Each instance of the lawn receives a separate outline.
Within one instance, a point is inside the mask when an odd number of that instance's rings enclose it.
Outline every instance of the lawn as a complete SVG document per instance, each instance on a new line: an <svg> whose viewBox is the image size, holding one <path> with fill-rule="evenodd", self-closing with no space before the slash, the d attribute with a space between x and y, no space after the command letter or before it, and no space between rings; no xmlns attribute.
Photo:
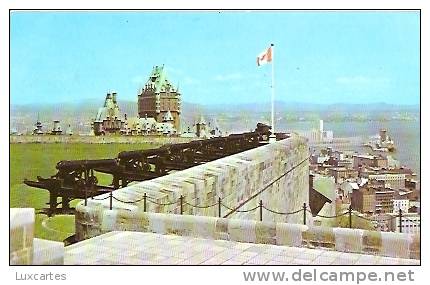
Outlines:
<svg viewBox="0 0 430 285"><path fill-rule="evenodd" d="M38 209L47 207L46 203L49 201L49 193L47 191L26 186L23 182L24 178L36 180L38 175L47 178L56 173L55 167L57 162L61 160L92 159L115 158L120 151L150 148L158 147L157 146L146 144L86 144L82 143L70 144L32 144L10 144L10 207L28 207ZM50 218L45 215L39 214L36 216L35 233L36 237L53 240L62 241L74 232L74 216L70 215L60 215ZM105 182L107 178L98 177L100 181ZM70 204L73 206L79 201L75 200Z"/></svg>

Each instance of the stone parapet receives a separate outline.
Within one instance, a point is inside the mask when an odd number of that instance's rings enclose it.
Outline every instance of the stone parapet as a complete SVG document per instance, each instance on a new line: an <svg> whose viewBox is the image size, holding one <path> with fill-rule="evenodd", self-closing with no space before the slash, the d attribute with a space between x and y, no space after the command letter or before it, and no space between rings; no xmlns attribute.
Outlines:
<svg viewBox="0 0 430 285"><path fill-rule="evenodd" d="M261 244L269 244L298 247L321 248L335 251L377 255L400 258L420 259L420 239L419 235L385 232L381 232L343 228L334 228L286 223L262 222L253 220L233 219L187 215L181 215L132 211L121 209L108 210L101 207L96 209L79 205L79 212L86 213L85 217L81 215L76 217L76 229L80 240L91 238L112 231L129 231L148 232L171 235L188 236L216 240L225 240Z"/></svg>
<svg viewBox="0 0 430 285"><path fill-rule="evenodd" d="M304 202L308 201L308 187L309 151L306 139L296 136L287 139L258 147L253 149L154 179L138 183L113 191L113 208L134 211L143 211L145 202L142 196L147 195L146 206L147 212L154 212L180 214L181 210L183 214L206 216L219 216L218 198L222 198L221 218L227 215L231 218L248 219L259 219L259 210L243 212L243 210L255 208L261 199L266 207L279 212L291 212L301 208ZM109 194L105 194L87 200L88 206L85 211L97 211L110 208ZM291 215L279 215L266 211L263 217L263 221L298 223L302 218L301 214ZM77 216L87 215L80 211L78 206ZM232 213L230 209L236 209L240 210ZM181 195L183 199L182 208L180 200ZM92 219L85 222L91 224Z"/></svg>

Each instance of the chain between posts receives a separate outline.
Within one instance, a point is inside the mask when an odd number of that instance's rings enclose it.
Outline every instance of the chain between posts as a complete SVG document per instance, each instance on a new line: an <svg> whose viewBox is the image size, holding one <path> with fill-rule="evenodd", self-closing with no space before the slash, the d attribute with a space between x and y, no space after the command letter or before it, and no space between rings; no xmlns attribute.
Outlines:
<svg viewBox="0 0 430 285"><path fill-rule="evenodd" d="M260 200L257 206L250 209L242 210L235 209L237 213L245 213L255 211L258 207L259 211L259 220L263 222L263 209L267 210L267 211L277 215L286 215L284 216L293 215L303 211L303 224L306 225L307 221L306 212L313 213L308 208L306 201L303 205L302 208L295 211L287 212L281 212L265 207L262 200ZM165 203L159 203L148 198L147 193L144 193L143 197L134 201L125 201L113 196L113 191L110 191L109 196L99 199L94 199L92 200L100 201L109 198L109 209L112 210L113 200L124 203L130 204L139 202L143 200L143 211L147 213L147 203L149 202L158 205L166 206L179 203L176 201ZM203 206L199 205L194 205L185 201L184 197L182 194L179 199L180 209L180 214L184 215L184 204L185 204L193 208L205 209L215 207L213 206L218 206L218 217L222 217L222 207L223 207L229 210L235 210L232 208L222 203L221 197L218 197L218 201L212 204ZM370 219L359 215L353 212L352 206L350 205L347 211L343 213L332 216L327 216L318 214L313 216L324 218L336 218L348 215L348 220L349 228L352 228L353 221L352 220L352 216L369 221L377 221L374 219ZM401 209L399 209L399 215L394 216L387 219L380 219L380 221L389 221L400 217L399 226L399 231L402 232L403 220L403 213ZM85 205L87 205L87 194L85 197ZM418 225L420 224L412 221L410 221Z"/></svg>

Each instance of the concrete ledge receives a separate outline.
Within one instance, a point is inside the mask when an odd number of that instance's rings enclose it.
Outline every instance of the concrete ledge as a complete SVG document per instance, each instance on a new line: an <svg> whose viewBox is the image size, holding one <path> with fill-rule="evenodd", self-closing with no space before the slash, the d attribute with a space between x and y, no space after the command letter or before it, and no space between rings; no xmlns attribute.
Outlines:
<svg viewBox="0 0 430 285"><path fill-rule="evenodd" d="M405 233L383 232L381 234L381 249L382 255L390 254L390 256L395 257L405 258L409 258L410 253L409 252L409 244L411 243L409 235Z"/></svg>
<svg viewBox="0 0 430 285"><path fill-rule="evenodd" d="M276 226L276 239L277 245L285 245L299 247L304 245L303 238L303 233L307 231L309 226L297 224L281 223L277 223Z"/></svg>
<svg viewBox="0 0 430 285"><path fill-rule="evenodd" d="M228 231L230 239L230 240L242 242L256 243L256 221L245 220L233 219L229 219L228 222Z"/></svg>
<svg viewBox="0 0 430 285"><path fill-rule="evenodd" d="M382 243L381 232L373 231L364 231L363 234L363 242L362 240L363 246L363 251L366 253L372 254L376 254L380 253L380 250L382 246Z"/></svg>
<svg viewBox="0 0 430 285"><path fill-rule="evenodd" d="M335 250L345 252L362 252L363 246L363 230L358 229L350 230L352 229L340 228L335 228L333 229L335 236Z"/></svg>
<svg viewBox="0 0 430 285"><path fill-rule="evenodd" d="M312 226L310 227L309 227L307 231L303 232L303 239L305 243L308 247L321 247L325 248L334 249L335 247L335 242L336 242L334 233L333 228L326 227Z"/></svg>
<svg viewBox="0 0 430 285"><path fill-rule="evenodd" d="M420 265L420 260L385 257L353 253L341 253L329 250L292 247L276 245L244 243L233 241L217 240L171 235L164 235L153 233L127 232L121 231L108 233L77 243L66 248L65 265L200 265L306 265L390 265Z"/></svg>
<svg viewBox="0 0 430 285"><path fill-rule="evenodd" d="M418 235L413 235L412 237L411 235L411 240L409 244L409 248L410 258L416 259L420 259L421 258L421 254L420 252L421 248L420 241L420 236Z"/></svg>
<svg viewBox="0 0 430 285"><path fill-rule="evenodd" d="M304 225L284 223L263 222L250 220L232 219L198 216L140 212L135 212L123 210L105 210L101 211L93 211L92 214L101 217L88 217L93 221L99 221L103 226L95 224L85 224L86 228L94 226L94 229L87 228L87 233L95 234L86 238L94 237L102 233L113 231L131 231L148 232L171 235L196 237L215 240L224 240L260 244L272 244L297 247L322 248L343 252L371 254L392 257L418 259L420 252L420 242L419 235L413 235L360 230L361 229L335 228L313 226L309 227ZM76 219L77 226L82 227L81 223L87 221ZM85 211L82 206L78 206L80 211Z"/></svg>

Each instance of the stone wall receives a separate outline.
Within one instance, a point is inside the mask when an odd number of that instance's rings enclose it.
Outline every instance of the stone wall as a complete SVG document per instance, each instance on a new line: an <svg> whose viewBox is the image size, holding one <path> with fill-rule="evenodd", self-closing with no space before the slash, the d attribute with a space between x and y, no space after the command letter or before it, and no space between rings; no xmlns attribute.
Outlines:
<svg viewBox="0 0 430 285"><path fill-rule="evenodd" d="M343 252L348 252L379 255L393 257L403 258L420 259L420 235L415 235L398 233L369 231L357 229L334 228L285 223L263 222L251 220L233 219L187 215L181 215L157 213L150 213L138 211L129 211L122 209L107 210L102 207L87 207L80 205L77 217L77 231L81 240L100 235L112 231L134 231L197 237L213 240L225 240L252 243L300 247L321 248Z"/></svg>
<svg viewBox="0 0 430 285"><path fill-rule="evenodd" d="M222 200L221 217L228 215L231 210L238 207L240 211L255 208L261 199L267 208L278 212L291 212L302 208L303 203L308 201L308 188L309 150L305 139L297 136L263 146L210 162L191 168L154 179L134 184L117 190L113 192L113 208L129 210L134 212L143 211L144 207L144 193L147 197L146 208L147 212L175 213L179 214L181 210L180 196L183 196L182 210L184 214L207 216L218 216L218 197ZM85 236L78 231L85 230L78 223L87 223L83 218L87 212L108 210L110 206L109 194L104 194L88 200L88 207L77 207L77 228L77 236ZM303 214L288 215L277 215L265 210L262 221L301 223L303 219ZM248 212L234 212L229 218L250 219L259 219L259 209Z"/></svg>

